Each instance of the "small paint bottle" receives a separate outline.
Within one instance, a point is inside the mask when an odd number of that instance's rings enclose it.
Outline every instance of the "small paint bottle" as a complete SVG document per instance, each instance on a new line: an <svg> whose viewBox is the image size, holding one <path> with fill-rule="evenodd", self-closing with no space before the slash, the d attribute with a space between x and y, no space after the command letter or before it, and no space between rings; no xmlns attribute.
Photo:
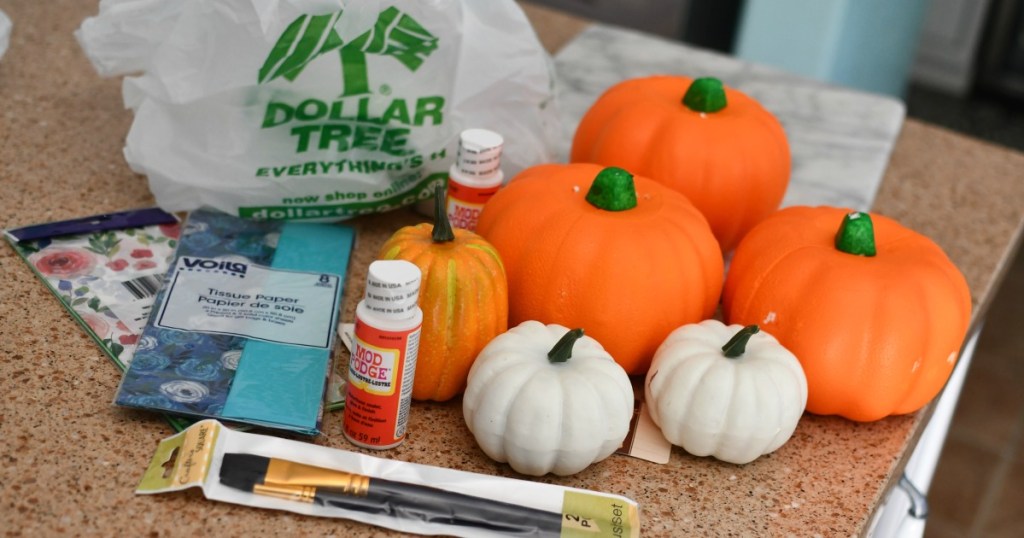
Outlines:
<svg viewBox="0 0 1024 538"><path fill-rule="evenodd" d="M452 226L474 231L484 204L500 189L504 177L500 167L503 139L498 133L484 129L467 129L461 133L455 163L450 167L446 205L447 214Z"/></svg>
<svg viewBox="0 0 1024 538"><path fill-rule="evenodd" d="M373 449L388 449L399 445L404 441L411 401L423 314L417 303L422 273L415 264L402 260L373 261L369 267L364 299L357 304L353 349L349 362L343 423L345 436L356 446Z"/></svg>

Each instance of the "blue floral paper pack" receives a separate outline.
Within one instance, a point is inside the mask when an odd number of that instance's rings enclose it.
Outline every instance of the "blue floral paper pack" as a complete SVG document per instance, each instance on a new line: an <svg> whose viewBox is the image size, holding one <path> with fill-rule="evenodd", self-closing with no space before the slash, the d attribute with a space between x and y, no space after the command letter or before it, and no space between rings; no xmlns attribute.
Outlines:
<svg viewBox="0 0 1024 538"><path fill-rule="evenodd" d="M191 332L155 327L151 318L139 339L134 358L122 381L115 403L123 406L153 409L194 416L219 416L227 399L240 356L247 340L239 337ZM210 258L225 257L260 265L270 265L283 223L276 221L258 221L244 220L210 210L196 210L189 216L181 235L176 255ZM153 311L159 310L166 290L160 290ZM171 282L174 270L173 263L163 281Z"/></svg>

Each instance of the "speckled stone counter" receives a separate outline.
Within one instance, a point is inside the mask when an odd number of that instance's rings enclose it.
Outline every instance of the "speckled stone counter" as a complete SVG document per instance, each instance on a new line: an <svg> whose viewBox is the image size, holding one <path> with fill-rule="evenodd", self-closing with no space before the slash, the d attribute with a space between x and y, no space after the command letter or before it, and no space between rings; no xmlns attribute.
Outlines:
<svg viewBox="0 0 1024 538"><path fill-rule="evenodd" d="M31 536L74 535L326 535L371 536L389 534L373 527L204 501L198 491L141 497L132 493L158 440L173 433L159 416L116 408L110 404L120 377L116 370L11 249L0 247L0 464L0 533ZM573 477L541 480L624 494L640 502L644 536L758 535L847 536L865 532L872 513L903 464L928 412L863 425L832 417L804 416L792 440L773 454L741 467L688 455L676 448L666 466L615 456ZM21 0L0 4L15 22L10 50L0 63L0 228L152 205L145 181L128 170L120 151L132 117L122 108L119 81L97 78L70 34L82 18L96 11L93 2ZM966 275L976 307L975 319L981 316L1020 237L1024 210L1024 156L910 120L904 124L873 207L934 238ZM391 458L504 476L515 474L481 454L462 422L458 403L414 405L407 443L382 455ZM422 220L409 210L355 221L360 233L347 284L345 320L350 320L368 265L378 245L397 227ZM546 43L553 50L584 26L571 18L552 19L546 11L530 10ZM317 444L352 449L341 433L340 414L329 415Z"/></svg>

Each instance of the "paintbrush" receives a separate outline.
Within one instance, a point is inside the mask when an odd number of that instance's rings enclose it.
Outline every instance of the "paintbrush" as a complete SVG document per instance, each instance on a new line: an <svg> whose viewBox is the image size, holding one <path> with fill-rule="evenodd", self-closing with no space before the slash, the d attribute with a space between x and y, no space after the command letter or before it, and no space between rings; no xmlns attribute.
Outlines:
<svg viewBox="0 0 1024 538"><path fill-rule="evenodd" d="M285 460L241 453L225 453L221 464L220 482L226 486L260 495L325 506L440 524L479 529L519 536L557 537L561 534L562 514L535 509L486 498L472 496L423 485L399 482L302 464Z"/></svg>

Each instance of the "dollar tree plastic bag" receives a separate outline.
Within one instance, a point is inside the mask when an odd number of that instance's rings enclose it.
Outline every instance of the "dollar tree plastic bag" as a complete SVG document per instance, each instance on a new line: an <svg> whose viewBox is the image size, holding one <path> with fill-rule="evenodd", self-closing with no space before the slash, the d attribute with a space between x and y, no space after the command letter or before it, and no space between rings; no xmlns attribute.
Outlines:
<svg viewBox="0 0 1024 538"><path fill-rule="evenodd" d="M133 170L147 175L158 204L169 211L190 210L206 204L244 218L336 220L396 208L430 196L436 183L446 180L462 128L483 127L505 135L503 166L509 178L520 169L552 159L548 149L559 130L550 61L520 8L510 0L352 0L103 0L98 15L85 20L75 35L100 75L140 74L124 78L124 103L136 113L123 153Z"/></svg>

